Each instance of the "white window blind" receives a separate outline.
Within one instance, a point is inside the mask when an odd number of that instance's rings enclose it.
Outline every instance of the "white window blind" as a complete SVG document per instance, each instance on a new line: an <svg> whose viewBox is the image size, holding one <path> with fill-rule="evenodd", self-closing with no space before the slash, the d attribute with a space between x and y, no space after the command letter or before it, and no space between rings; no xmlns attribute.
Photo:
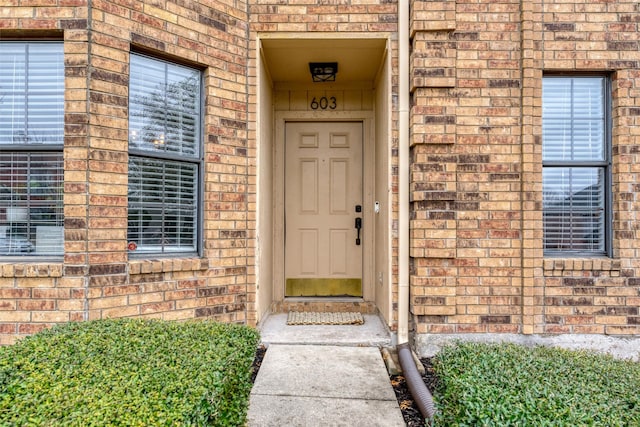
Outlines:
<svg viewBox="0 0 640 427"><path fill-rule="evenodd" d="M196 251L196 247L197 181L197 165L166 160L131 157L129 164L129 240L136 243L138 253L190 252Z"/></svg>
<svg viewBox="0 0 640 427"><path fill-rule="evenodd" d="M45 43L1 42L0 47L0 145L9 144L63 144L64 98L64 67L62 43Z"/></svg>
<svg viewBox="0 0 640 427"><path fill-rule="evenodd" d="M601 254L606 253L608 182L608 146L607 141L606 82L603 77L545 77L543 83L543 194L544 244L545 252Z"/></svg>
<svg viewBox="0 0 640 427"><path fill-rule="evenodd" d="M128 237L130 254L143 254L195 253L198 249L198 210L201 151L200 129L201 125L201 73L197 70L140 55L131 54L129 129L129 196Z"/></svg>
<svg viewBox="0 0 640 427"><path fill-rule="evenodd" d="M51 255L63 255L63 160L64 112L64 69L63 44L58 42L0 42L0 256Z"/></svg>

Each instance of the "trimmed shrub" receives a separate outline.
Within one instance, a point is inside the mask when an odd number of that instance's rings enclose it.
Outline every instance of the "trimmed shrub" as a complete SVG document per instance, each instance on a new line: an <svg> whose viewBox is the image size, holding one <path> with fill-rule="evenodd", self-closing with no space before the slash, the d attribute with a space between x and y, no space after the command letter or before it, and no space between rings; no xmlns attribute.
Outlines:
<svg viewBox="0 0 640 427"><path fill-rule="evenodd" d="M251 387L250 373L259 338L256 330L244 326L195 321L182 323L151 320L117 319L65 324L26 338L14 345L0 348L0 425L110 426L179 426L202 425L233 426L242 425L245 421Z"/></svg>
<svg viewBox="0 0 640 427"><path fill-rule="evenodd" d="M462 343L443 349L433 360L435 372L441 382L434 394L439 412L434 425L444 426L640 426L640 365L631 361L617 360L612 357L583 351L572 351L539 346L532 348L509 344L494 345L490 344Z"/></svg>

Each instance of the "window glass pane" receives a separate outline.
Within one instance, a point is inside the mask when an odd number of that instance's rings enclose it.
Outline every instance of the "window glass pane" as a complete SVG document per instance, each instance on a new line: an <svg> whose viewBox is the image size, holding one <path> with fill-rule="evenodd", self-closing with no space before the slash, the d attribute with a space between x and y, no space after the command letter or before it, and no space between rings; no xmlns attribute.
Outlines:
<svg viewBox="0 0 640 427"><path fill-rule="evenodd" d="M200 142L200 73L196 70L138 55L131 55L131 64L129 112L130 128L130 148L155 152L169 152L198 158Z"/></svg>
<svg viewBox="0 0 640 427"><path fill-rule="evenodd" d="M145 253L193 252L197 250L196 240L197 220L197 191L198 173L197 164L129 156L129 221L128 238L132 252Z"/></svg>
<svg viewBox="0 0 640 427"><path fill-rule="evenodd" d="M550 250L575 251L604 251L605 203L604 168L567 168L544 168L543 173L544 240L545 249Z"/></svg>
<svg viewBox="0 0 640 427"><path fill-rule="evenodd" d="M605 126L604 77L551 77L543 79L543 161L602 161L605 157Z"/></svg>
<svg viewBox="0 0 640 427"><path fill-rule="evenodd" d="M0 255L61 255L63 251L63 157L61 152L15 153L1 152L0 157Z"/></svg>
<svg viewBox="0 0 640 427"><path fill-rule="evenodd" d="M63 45L59 43L32 43L0 42L0 144L63 144L64 99L64 74Z"/></svg>

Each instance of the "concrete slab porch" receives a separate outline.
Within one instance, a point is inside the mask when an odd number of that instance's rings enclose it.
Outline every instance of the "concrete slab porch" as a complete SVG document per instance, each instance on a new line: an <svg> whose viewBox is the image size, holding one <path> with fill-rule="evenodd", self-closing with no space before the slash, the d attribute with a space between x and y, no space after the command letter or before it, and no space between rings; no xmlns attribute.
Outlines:
<svg viewBox="0 0 640 427"><path fill-rule="evenodd" d="M259 327L262 343L267 346L271 344L320 345L388 347L392 344L390 332L377 314L363 314L364 320L364 325L287 325L287 313L281 313L269 314Z"/></svg>

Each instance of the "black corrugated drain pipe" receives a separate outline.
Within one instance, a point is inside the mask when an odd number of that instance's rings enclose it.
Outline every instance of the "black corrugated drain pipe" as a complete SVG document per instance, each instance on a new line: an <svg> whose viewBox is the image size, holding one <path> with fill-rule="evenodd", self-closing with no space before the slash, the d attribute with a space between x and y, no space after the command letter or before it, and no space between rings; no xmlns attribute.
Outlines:
<svg viewBox="0 0 640 427"><path fill-rule="evenodd" d="M410 347L408 343L397 344L397 351L400 364L410 392L422 415L428 421L432 420L436 410L431 393L430 393L417 369Z"/></svg>

